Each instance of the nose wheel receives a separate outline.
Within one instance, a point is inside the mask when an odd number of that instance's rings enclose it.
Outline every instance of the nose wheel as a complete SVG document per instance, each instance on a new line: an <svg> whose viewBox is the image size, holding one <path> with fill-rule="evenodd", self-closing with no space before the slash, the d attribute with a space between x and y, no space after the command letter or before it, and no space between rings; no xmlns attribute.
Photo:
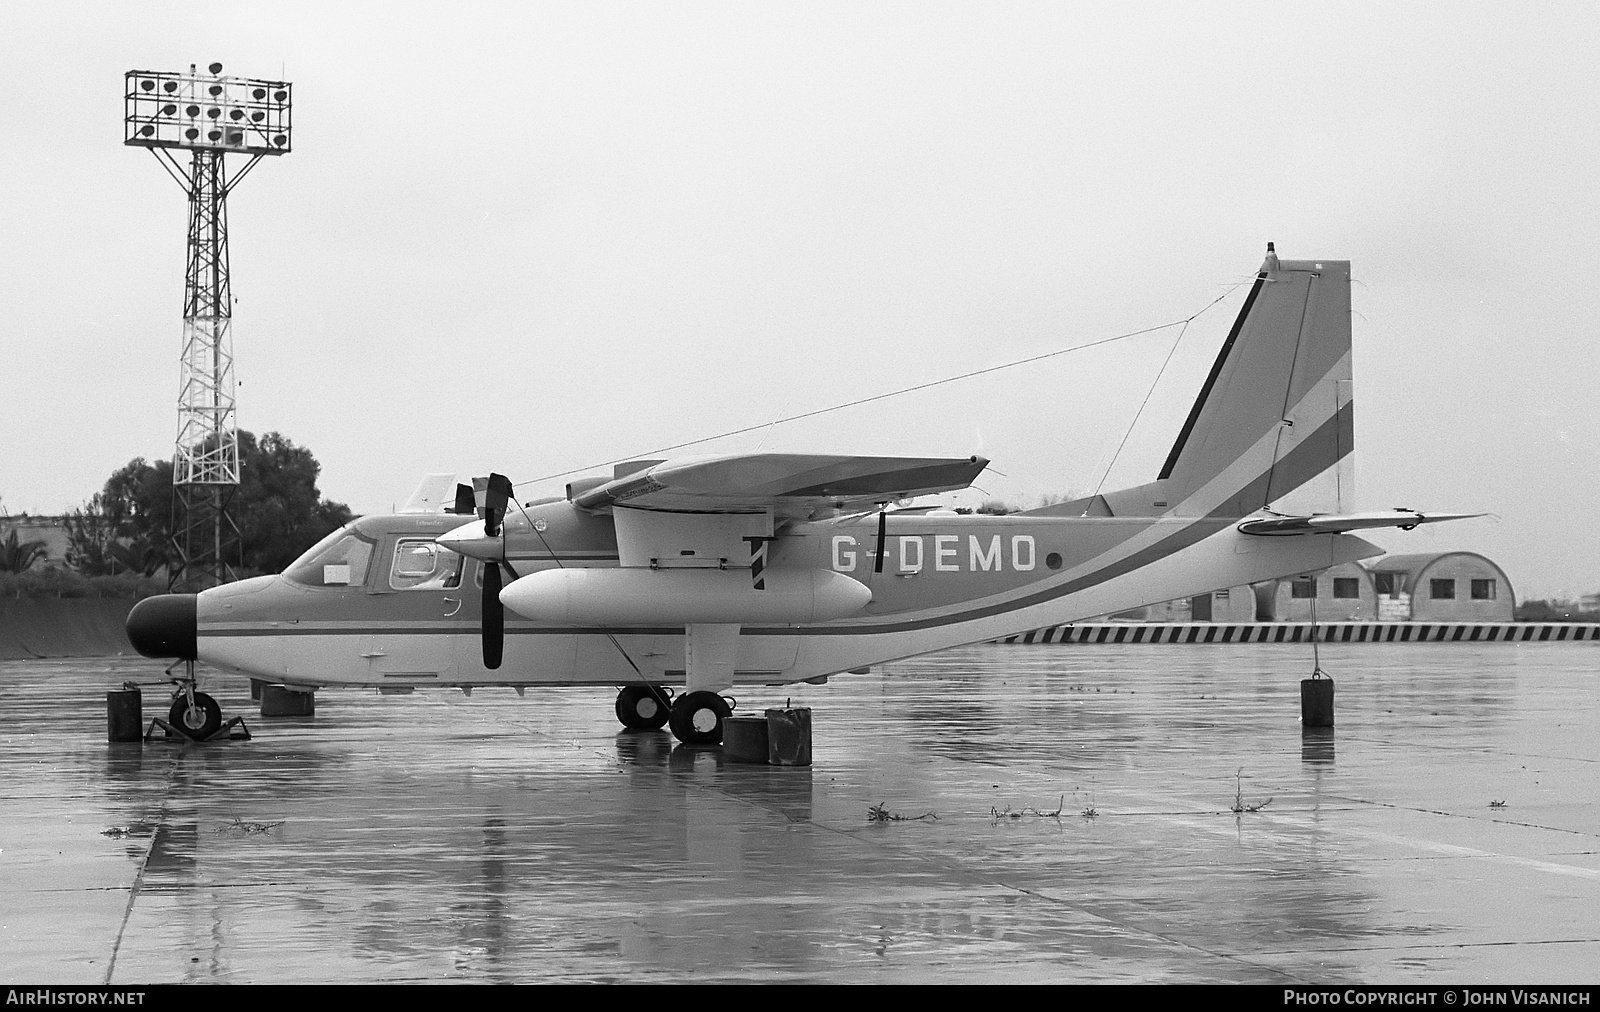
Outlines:
<svg viewBox="0 0 1600 1012"><path fill-rule="evenodd" d="M214 698L204 693L182 688L174 699L169 714L169 722L191 738L201 740L209 738L222 727L222 709Z"/></svg>

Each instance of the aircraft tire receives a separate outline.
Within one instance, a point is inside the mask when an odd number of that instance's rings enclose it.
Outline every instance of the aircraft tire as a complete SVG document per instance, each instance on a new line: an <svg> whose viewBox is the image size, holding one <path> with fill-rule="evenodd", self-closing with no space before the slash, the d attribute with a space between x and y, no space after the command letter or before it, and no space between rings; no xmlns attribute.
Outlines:
<svg viewBox="0 0 1600 1012"><path fill-rule="evenodd" d="M198 741L208 738L222 726L222 716L220 705L209 695L196 691L193 695L193 708L189 706L188 698L182 692L175 698L169 713L169 723Z"/></svg>
<svg viewBox="0 0 1600 1012"><path fill-rule="evenodd" d="M685 744L720 744L723 736L723 723L731 714L731 708L726 700L715 692L705 691L688 692L674 700L671 710L669 722L673 735Z"/></svg>
<svg viewBox="0 0 1600 1012"><path fill-rule="evenodd" d="M662 689L644 685L630 685L621 689L615 704L616 716L625 728L639 730L657 730L668 722L671 705L670 699Z"/></svg>

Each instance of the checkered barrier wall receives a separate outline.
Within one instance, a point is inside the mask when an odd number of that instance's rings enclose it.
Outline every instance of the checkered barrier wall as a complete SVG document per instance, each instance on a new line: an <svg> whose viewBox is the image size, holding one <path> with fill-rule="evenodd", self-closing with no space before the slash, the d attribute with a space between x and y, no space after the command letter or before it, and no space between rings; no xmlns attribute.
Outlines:
<svg viewBox="0 0 1600 1012"><path fill-rule="evenodd" d="M1313 624L1309 623L1082 623L1048 627L994 641L1007 644L1196 643L1285 643L1312 642L1314 630L1318 642L1400 643L1409 642L1535 642L1600 640L1600 624L1580 623L1389 622L1330 622Z"/></svg>

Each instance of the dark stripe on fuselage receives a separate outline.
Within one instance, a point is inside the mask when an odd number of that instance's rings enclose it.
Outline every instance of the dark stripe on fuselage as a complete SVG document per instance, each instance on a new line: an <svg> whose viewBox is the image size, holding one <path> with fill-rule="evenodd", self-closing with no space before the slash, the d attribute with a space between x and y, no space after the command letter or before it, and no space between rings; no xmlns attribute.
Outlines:
<svg viewBox="0 0 1600 1012"><path fill-rule="evenodd" d="M480 635L479 623L473 621L466 624L447 626L380 626L352 623L334 628L302 628L264 627L237 629L208 629L202 625L198 634L203 638L293 637L366 635L371 636ZM684 634L683 626L657 627L585 627L563 626L527 627L506 626L505 635L633 635L680 636Z"/></svg>

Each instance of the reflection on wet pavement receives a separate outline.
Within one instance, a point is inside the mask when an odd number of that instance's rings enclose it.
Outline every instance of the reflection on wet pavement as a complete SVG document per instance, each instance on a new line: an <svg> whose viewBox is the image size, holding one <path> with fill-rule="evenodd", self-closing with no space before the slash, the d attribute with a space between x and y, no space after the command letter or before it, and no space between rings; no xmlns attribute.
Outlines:
<svg viewBox="0 0 1600 1012"><path fill-rule="evenodd" d="M217 679L209 688L258 735L249 743L107 745L104 693L126 679L159 675L148 661L6 662L0 678L0 976L51 982L552 981L1574 981L1600 958L1600 766L1592 731L1599 706L1589 644L1410 645L1323 647L1323 661L1339 681L1336 728L1300 729L1298 686L1308 660L1290 645L1183 647L974 646L812 686L741 690L746 711L793 700L814 709L814 766L799 769L723 763L720 750L677 745L665 732L620 732L602 689L509 692L321 693L315 718L259 719L244 684ZM145 691L146 717L162 708L158 688ZM906 820L868 821L874 804Z"/></svg>

